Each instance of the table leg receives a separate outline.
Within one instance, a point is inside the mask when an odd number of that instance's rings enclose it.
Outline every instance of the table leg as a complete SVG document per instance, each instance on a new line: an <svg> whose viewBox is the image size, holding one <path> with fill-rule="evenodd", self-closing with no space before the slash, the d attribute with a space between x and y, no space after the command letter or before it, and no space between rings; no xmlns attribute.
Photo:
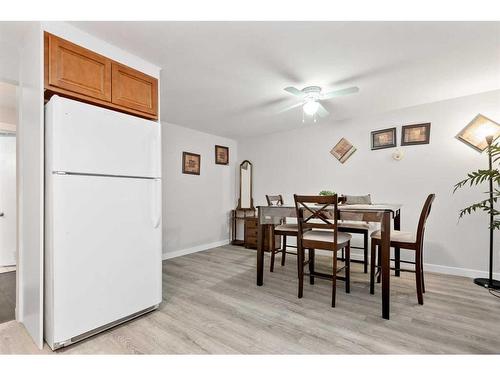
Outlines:
<svg viewBox="0 0 500 375"><path fill-rule="evenodd" d="M232 211L232 243L234 243L237 238L236 227L237 227L236 212L234 211Z"/></svg>
<svg viewBox="0 0 500 375"><path fill-rule="evenodd" d="M382 221L381 226L381 264L382 286L382 315L384 319L389 319L390 315L390 220L390 212L384 212Z"/></svg>
<svg viewBox="0 0 500 375"><path fill-rule="evenodd" d="M260 224L260 219L258 224L257 245L257 283L258 287L263 285L263 280L264 258L264 239L265 225ZM259 216L260 218L260 213Z"/></svg>
<svg viewBox="0 0 500 375"><path fill-rule="evenodd" d="M400 249L399 247L395 247L395 268L396 268L395 272L395 276L399 277L400 275ZM400 211L398 211L395 216L394 219L394 229L396 230L400 230Z"/></svg>

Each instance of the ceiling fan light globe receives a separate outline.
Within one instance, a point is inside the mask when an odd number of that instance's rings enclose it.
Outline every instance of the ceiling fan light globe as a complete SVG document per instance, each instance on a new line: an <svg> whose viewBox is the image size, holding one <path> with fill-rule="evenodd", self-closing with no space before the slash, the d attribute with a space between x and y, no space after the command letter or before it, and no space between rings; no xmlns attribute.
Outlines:
<svg viewBox="0 0 500 375"><path fill-rule="evenodd" d="M310 116L313 116L318 111L319 107L319 103L316 101L310 101L306 103L305 103L303 107L303 109L304 113Z"/></svg>

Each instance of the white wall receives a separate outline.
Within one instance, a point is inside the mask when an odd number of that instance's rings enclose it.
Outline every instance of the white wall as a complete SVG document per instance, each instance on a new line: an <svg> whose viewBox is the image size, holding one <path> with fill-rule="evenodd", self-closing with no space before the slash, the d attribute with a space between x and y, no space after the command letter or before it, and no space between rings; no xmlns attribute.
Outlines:
<svg viewBox="0 0 500 375"><path fill-rule="evenodd" d="M488 219L486 215L474 215L458 222L458 212L460 208L480 199L486 188L468 189L452 194L453 185L466 176L467 171L487 167L487 158L453 138L478 112L500 122L500 90L461 98L413 107L378 115L335 123L326 121L319 124L305 124L301 129L242 140L238 145L239 159L248 159L254 163L254 199L257 204L265 204L265 194L283 193L287 203L293 203L293 193L316 194L323 188L350 195L371 193L375 202L387 202L402 203L402 230L415 230L419 214L426 196L430 193L436 193L437 197L428 222L424 255L428 270L473 276L485 275L488 265ZM408 146L402 147L406 157L401 161L394 161L391 156L395 148L370 151L370 131L396 126L399 146L402 124L431 122L431 141L429 145ZM341 137L345 137L354 144L357 150L345 164L340 163L328 153ZM495 272L500 271L500 237L496 232L495 243Z"/></svg>
<svg viewBox="0 0 500 375"><path fill-rule="evenodd" d="M19 46L22 42L22 36L24 28L27 24L22 24L22 22L12 22L2 21L0 24L0 81L17 84L19 80L19 66L20 62L19 55Z"/></svg>
<svg viewBox="0 0 500 375"><path fill-rule="evenodd" d="M43 344L43 259L44 223L43 219L44 201L44 149L43 96L43 40L40 22L28 22L26 26L24 37L20 50L20 85L19 120L17 134L18 217L18 258L16 315L18 320L23 323L37 345L41 348Z"/></svg>
<svg viewBox="0 0 500 375"><path fill-rule="evenodd" d="M230 235L230 210L236 206L235 195L235 185L238 158L236 141L167 123L162 123L162 166L163 188L163 250L164 258L169 258L222 245L228 243ZM182 174L182 151L195 153L201 155L201 175ZM229 165L215 165L215 145L222 145L230 148Z"/></svg>

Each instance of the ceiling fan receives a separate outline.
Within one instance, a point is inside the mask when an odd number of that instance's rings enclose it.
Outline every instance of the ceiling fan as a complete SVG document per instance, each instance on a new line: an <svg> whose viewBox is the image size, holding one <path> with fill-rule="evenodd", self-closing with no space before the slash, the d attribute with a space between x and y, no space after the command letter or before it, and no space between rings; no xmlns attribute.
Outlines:
<svg viewBox="0 0 500 375"><path fill-rule="evenodd" d="M294 87L286 87L284 90L293 95L301 99L301 101L278 112L281 113L300 106L303 106L303 113L313 117L316 122L316 114L322 117L326 117L329 113L321 103L321 101L330 99L359 92L359 87L351 87L344 89L332 91L323 94L320 86L309 86L300 90Z"/></svg>

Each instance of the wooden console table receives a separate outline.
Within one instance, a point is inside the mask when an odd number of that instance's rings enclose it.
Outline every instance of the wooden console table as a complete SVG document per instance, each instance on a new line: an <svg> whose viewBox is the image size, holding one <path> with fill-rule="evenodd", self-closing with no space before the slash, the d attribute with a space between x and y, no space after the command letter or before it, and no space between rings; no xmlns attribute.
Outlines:
<svg viewBox="0 0 500 375"><path fill-rule="evenodd" d="M231 211L232 225L231 245L242 246L253 249L257 249L258 227L258 220L255 210L242 210L236 209ZM264 237L263 250L267 252L272 248L273 244L272 238L274 238L274 245L273 249L277 249L281 247L281 236L274 236L274 232L273 227L268 227L264 232ZM238 222L243 222L243 240L237 238Z"/></svg>

